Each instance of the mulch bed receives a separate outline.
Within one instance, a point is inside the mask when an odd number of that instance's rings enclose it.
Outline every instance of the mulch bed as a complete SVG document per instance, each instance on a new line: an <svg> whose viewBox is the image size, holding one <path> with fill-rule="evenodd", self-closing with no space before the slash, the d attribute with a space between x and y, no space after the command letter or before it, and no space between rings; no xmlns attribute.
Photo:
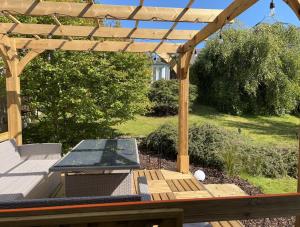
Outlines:
<svg viewBox="0 0 300 227"><path fill-rule="evenodd" d="M206 175L206 180L202 183L207 184L217 183L220 184L229 183L237 185L248 194L251 195L263 194L259 188L254 186L247 181L238 177L232 177L227 176L222 172L215 169L208 168L204 168L190 164L190 170L193 174L196 170L200 169L204 171ZM140 160L142 168L149 169L155 169L162 168L170 170L176 170L176 164L174 160L167 160L163 158L159 158L154 155L148 155L140 151ZM263 219L243 220L242 221L243 224L248 227L285 227L294 226L295 218L291 217L292 218L267 218Z"/></svg>

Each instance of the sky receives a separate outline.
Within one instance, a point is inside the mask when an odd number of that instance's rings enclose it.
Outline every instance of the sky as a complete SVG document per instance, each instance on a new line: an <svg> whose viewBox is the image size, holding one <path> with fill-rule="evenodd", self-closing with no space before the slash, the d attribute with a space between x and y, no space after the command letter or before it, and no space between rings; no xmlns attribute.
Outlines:
<svg viewBox="0 0 300 227"><path fill-rule="evenodd" d="M271 21L268 16L270 11L269 7L270 3L270 0L260 0L245 12L241 14L238 18L239 21L247 27L252 27L258 23L262 21ZM295 25L300 27L300 22L294 13L289 7L283 0L274 0L275 4L275 20ZM219 9L223 9L227 7L233 0L196 0L192 6L192 8ZM184 8L187 4L189 0L144 0L144 6L170 7L179 8ZM167 29L172 26L172 22L140 22L138 27L145 28L156 28ZM139 4L139 0L96 0L97 3L107 4L114 5L127 5L136 6ZM199 30L206 25L202 23L179 23L175 29ZM121 26L130 28L134 27L134 21L122 21ZM199 44L198 48L204 45L203 44ZM172 42L182 42L180 41L169 41ZM107 21L107 23L112 23L111 21Z"/></svg>

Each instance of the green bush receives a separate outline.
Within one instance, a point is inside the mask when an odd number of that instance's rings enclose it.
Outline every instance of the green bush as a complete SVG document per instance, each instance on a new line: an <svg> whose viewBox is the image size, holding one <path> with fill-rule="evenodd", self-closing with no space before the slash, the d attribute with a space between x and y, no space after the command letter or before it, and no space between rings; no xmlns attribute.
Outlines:
<svg viewBox="0 0 300 227"><path fill-rule="evenodd" d="M282 152L286 170L287 171L287 175L293 177L293 178L297 178L298 174L298 167L297 169L298 161L298 153L296 149L287 149L289 150L285 150Z"/></svg>
<svg viewBox="0 0 300 227"><path fill-rule="evenodd" d="M177 129L173 125L167 124L165 124L150 134L148 136L144 142L143 146L147 149L147 151L151 153L159 154L161 153L165 158L174 159L176 158L177 150L177 135L178 137Z"/></svg>
<svg viewBox="0 0 300 227"><path fill-rule="evenodd" d="M160 80L153 83L152 82L151 88L149 94L149 99L152 103L151 115L160 116L172 115L176 115L178 112L179 89L179 84L177 80ZM189 99L189 103L190 109L193 104L197 96L197 88L194 84L190 86Z"/></svg>
<svg viewBox="0 0 300 227"><path fill-rule="evenodd" d="M288 175L292 177L297 177L297 154L296 150L289 150L287 151L280 148L269 146L268 147L260 146L246 145L241 149L242 163L244 163L244 171L249 174L255 176L259 176L259 175L267 177L274 178L282 177Z"/></svg>
<svg viewBox="0 0 300 227"><path fill-rule="evenodd" d="M192 163L199 164L206 167L211 167L216 168L220 170L224 170L224 162L222 159L221 155L223 148L228 146L236 137L236 135L228 132L213 125L207 124L202 125L193 125L189 130L189 151L190 159ZM146 143L147 149L153 153L161 153L164 157L172 159L176 159L177 149L177 128L172 125L167 124L162 126L149 135L146 139Z"/></svg>
<svg viewBox="0 0 300 227"><path fill-rule="evenodd" d="M237 138L235 134L224 130L216 126L209 124L204 124L202 125L194 125L190 128L189 133L189 152L191 159L194 163L200 164L205 167L213 167L223 171L225 162L222 158L222 153L225 148L229 147L232 142Z"/></svg>
<svg viewBox="0 0 300 227"><path fill-rule="evenodd" d="M237 175L242 171L253 176L263 176L273 178L283 177L287 175L296 178L297 176L297 149L283 149L278 147L255 145L247 143L245 139L236 133L228 131L216 126L209 124L194 125L189 128L189 153L191 163L200 165L204 167L209 167L224 171L229 175ZM177 127L167 124L162 126L149 135L144 142L144 146L150 153L159 154L168 159L175 159L177 152Z"/></svg>

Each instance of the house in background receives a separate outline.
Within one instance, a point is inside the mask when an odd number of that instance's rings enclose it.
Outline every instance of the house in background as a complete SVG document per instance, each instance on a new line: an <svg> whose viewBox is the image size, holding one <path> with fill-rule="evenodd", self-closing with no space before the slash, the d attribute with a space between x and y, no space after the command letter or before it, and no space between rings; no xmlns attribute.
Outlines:
<svg viewBox="0 0 300 227"><path fill-rule="evenodd" d="M153 82L164 79L165 80L175 79L177 78L176 73L173 69L171 69L169 64L164 60L159 57L160 56L155 55L153 59L152 70L153 68L153 73L152 82ZM200 49L195 49L190 62L191 65L196 61L197 57L200 52Z"/></svg>
<svg viewBox="0 0 300 227"><path fill-rule="evenodd" d="M166 63L162 62L158 57L158 59L153 61L153 73L152 82L157 81L162 79L167 80L171 79L170 76L170 66Z"/></svg>

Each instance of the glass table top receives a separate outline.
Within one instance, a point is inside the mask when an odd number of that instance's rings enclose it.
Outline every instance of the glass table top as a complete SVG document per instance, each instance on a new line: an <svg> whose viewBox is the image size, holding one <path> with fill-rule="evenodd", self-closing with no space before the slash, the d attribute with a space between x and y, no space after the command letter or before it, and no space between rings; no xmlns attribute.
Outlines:
<svg viewBox="0 0 300 227"><path fill-rule="evenodd" d="M51 166L50 171L71 172L78 172L86 170L124 170L135 169L140 168L138 153L137 144L135 139L98 139L96 140L83 140L77 145L64 157L59 161L52 167Z"/></svg>

